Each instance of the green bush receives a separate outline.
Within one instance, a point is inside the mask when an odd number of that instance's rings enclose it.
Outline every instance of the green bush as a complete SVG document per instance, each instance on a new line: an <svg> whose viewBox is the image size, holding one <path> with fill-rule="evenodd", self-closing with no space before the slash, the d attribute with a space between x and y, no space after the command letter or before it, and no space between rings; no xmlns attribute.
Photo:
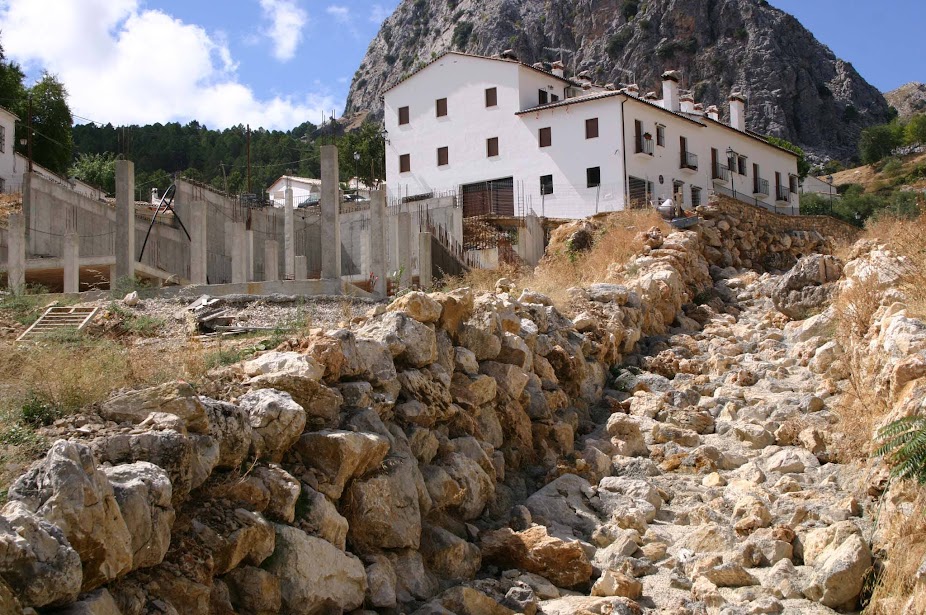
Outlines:
<svg viewBox="0 0 926 615"><path fill-rule="evenodd" d="M890 124L873 126L862 131L859 144L859 153L863 164L873 164L891 155L894 149L903 144L904 128L900 123L895 122Z"/></svg>
<svg viewBox="0 0 926 615"><path fill-rule="evenodd" d="M910 119L905 128L905 140L908 145L926 144L926 115L917 115Z"/></svg>
<svg viewBox="0 0 926 615"><path fill-rule="evenodd" d="M622 5L621 12L624 18L629 21L635 17L639 11L639 0L625 0Z"/></svg>
<svg viewBox="0 0 926 615"><path fill-rule="evenodd" d="M619 58L627 44L632 38L634 33L631 28L623 28L613 35L608 41L606 49L609 56L613 59Z"/></svg>
<svg viewBox="0 0 926 615"><path fill-rule="evenodd" d="M469 42L474 27L472 23L464 21L456 23L452 37L452 46L458 50L464 50Z"/></svg>
<svg viewBox="0 0 926 615"><path fill-rule="evenodd" d="M876 450L876 455L884 457L886 462L891 466L891 476L903 479L912 479L921 484L926 483L926 417L920 416L912 416L900 419L889 424L879 430L878 439L882 445Z"/></svg>

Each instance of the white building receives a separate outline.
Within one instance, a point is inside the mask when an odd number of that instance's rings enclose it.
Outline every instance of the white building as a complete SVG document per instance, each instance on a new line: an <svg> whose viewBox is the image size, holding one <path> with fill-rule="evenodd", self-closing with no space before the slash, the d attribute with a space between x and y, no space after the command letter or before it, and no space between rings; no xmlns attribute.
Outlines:
<svg viewBox="0 0 926 615"><path fill-rule="evenodd" d="M797 160L795 154L770 144L761 136L745 130L745 99L737 93L730 98L731 124L720 123L715 106L705 110L679 88L677 72L664 73L662 99L653 94L640 96L635 85L619 90L594 85L582 75L567 80L559 62L547 70L541 65L528 66L510 57L490 58L449 51L384 93L387 185L390 199L453 191L461 194L465 216L487 213L516 216L532 211L543 217L580 218L600 211L619 210L634 202L654 202L674 195L687 207L704 202L712 189L773 209L795 214L797 207Z"/></svg>
<svg viewBox="0 0 926 615"><path fill-rule="evenodd" d="M285 204L285 191L288 186L293 190L293 204L297 207L303 204L318 204L321 192L321 180L318 179L284 175L277 179L267 190L270 198L276 207L283 207Z"/></svg>

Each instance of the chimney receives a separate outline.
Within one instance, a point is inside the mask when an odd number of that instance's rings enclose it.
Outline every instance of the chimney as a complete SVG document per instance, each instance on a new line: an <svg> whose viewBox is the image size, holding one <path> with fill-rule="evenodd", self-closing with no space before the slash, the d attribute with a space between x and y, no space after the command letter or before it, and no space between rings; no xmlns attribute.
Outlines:
<svg viewBox="0 0 926 615"><path fill-rule="evenodd" d="M679 92L679 75L678 71L672 70L662 73L663 95L663 108L677 113L680 109Z"/></svg>
<svg viewBox="0 0 926 615"><path fill-rule="evenodd" d="M719 121L719 111L718 106L712 105L707 108L706 114L709 118L715 121Z"/></svg>
<svg viewBox="0 0 926 615"><path fill-rule="evenodd" d="M730 95L729 101L730 109L730 126L740 131L745 131L746 118L745 117L745 109L746 99L741 93L735 92Z"/></svg>
<svg viewBox="0 0 926 615"><path fill-rule="evenodd" d="M563 63L559 61L554 61L552 64L552 74L563 79L564 75L564 68L565 68Z"/></svg>
<svg viewBox="0 0 926 615"><path fill-rule="evenodd" d="M685 113L694 113L694 109L695 105L693 96L689 94L681 95L680 101L681 111Z"/></svg>
<svg viewBox="0 0 926 615"><path fill-rule="evenodd" d="M649 91L651 92L647 92L644 96L644 99L648 101L657 101L658 97L655 91Z"/></svg>

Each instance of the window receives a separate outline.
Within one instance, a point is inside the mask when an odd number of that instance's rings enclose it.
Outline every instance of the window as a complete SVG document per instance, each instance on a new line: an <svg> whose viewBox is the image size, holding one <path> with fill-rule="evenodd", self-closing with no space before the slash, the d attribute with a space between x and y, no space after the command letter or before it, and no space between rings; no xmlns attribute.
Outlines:
<svg viewBox="0 0 926 615"><path fill-rule="evenodd" d="M5 152L5 126L0 126L0 153Z"/></svg>
<svg viewBox="0 0 926 615"><path fill-rule="evenodd" d="M409 124L409 108L410 107L407 106L399 108L398 113L399 121L399 125L404 125Z"/></svg>
<svg viewBox="0 0 926 615"><path fill-rule="evenodd" d="M553 194L553 178L552 174L550 175L545 175L540 177L540 187L541 195Z"/></svg>
<svg viewBox="0 0 926 615"><path fill-rule="evenodd" d="M497 88L494 87L485 89L485 99L486 107L492 107L497 106Z"/></svg>
<svg viewBox="0 0 926 615"><path fill-rule="evenodd" d="M402 154L399 161L400 163L400 173L405 173L410 172L410 154Z"/></svg>
<svg viewBox="0 0 926 615"><path fill-rule="evenodd" d="M585 120L585 135L587 139L597 138L599 135L598 118L593 118Z"/></svg>
<svg viewBox="0 0 926 615"><path fill-rule="evenodd" d="M441 98L436 101L436 117L444 117L448 115L447 106L447 98Z"/></svg>
<svg viewBox="0 0 926 615"><path fill-rule="evenodd" d="M546 127L539 130L539 147L547 147L551 146L551 127Z"/></svg>
<svg viewBox="0 0 926 615"><path fill-rule="evenodd" d="M551 94L550 97L551 102L557 102L561 99L560 98L559 96L555 94Z"/></svg>
<svg viewBox="0 0 926 615"><path fill-rule="evenodd" d="M499 146L498 137L495 137L487 139L487 157L494 157L499 155Z"/></svg>
<svg viewBox="0 0 926 615"><path fill-rule="evenodd" d="M789 188L792 193L798 193L798 177L794 175L789 175Z"/></svg>
<svg viewBox="0 0 926 615"><path fill-rule="evenodd" d="M673 198L677 204L682 205L684 204L684 183L675 179L673 182Z"/></svg>
<svg viewBox="0 0 926 615"><path fill-rule="evenodd" d="M656 137L657 142L657 146L665 147L665 126L657 124Z"/></svg>
<svg viewBox="0 0 926 615"><path fill-rule="evenodd" d="M541 88L538 92L538 97L539 105L543 105L548 103L549 99L548 92Z"/></svg>
<svg viewBox="0 0 926 615"><path fill-rule="evenodd" d="M587 169L587 187L590 188L600 186L601 182L600 179L600 167L592 167Z"/></svg>
<svg viewBox="0 0 926 615"><path fill-rule="evenodd" d="M437 166L444 166L449 164L449 147L441 147L437 149Z"/></svg>
<svg viewBox="0 0 926 615"><path fill-rule="evenodd" d="M695 186L691 186L691 207L697 207L701 205L701 188Z"/></svg>
<svg viewBox="0 0 926 615"><path fill-rule="evenodd" d="M747 157L743 156L737 156L738 174L745 176L747 175Z"/></svg>

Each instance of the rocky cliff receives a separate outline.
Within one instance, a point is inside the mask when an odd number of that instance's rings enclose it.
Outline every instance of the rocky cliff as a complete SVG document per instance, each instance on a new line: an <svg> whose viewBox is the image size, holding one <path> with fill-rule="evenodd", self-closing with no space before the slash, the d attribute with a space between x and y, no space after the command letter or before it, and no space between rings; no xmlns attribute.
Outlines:
<svg viewBox="0 0 926 615"><path fill-rule="evenodd" d="M899 117L906 119L918 113L926 113L926 84L917 82L910 82L900 87L885 94L885 98L889 104L897 110Z"/></svg>
<svg viewBox="0 0 926 615"><path fill-rule="evenodd" d="M665 69L680 69L683 76L683 86L693 91L697 101L724 106L731 89L739 89L749 97L748 128L759 132L785 138L820 156L847 158L854 156L861 128L888 119L888 107L882 95L862 78L850 64L836 57L793 17L759 0L583 0L568 3L549 0L465 0L459 1L403 0L372 42L352 82L345 115L368 111L381 115L381 94L390 86L443 51L457 50L491 56L512 48L524 63L562 59L572 74L587 70L598 84L638 81L641 91L660 90L659 76Z"/></svg>

